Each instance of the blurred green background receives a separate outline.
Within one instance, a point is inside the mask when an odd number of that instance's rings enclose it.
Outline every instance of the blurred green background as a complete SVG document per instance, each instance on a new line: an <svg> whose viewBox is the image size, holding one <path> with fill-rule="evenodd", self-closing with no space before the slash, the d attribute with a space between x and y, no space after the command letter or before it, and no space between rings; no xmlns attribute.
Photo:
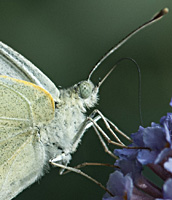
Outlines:
<svg viewBox="0 0 172 200"><path fill-rule="evenodd" d="M68 87L81 80L85 79L92 68L101 57L113 46L131 31L152 17L156 12L165 7L167 7L172 10L172 4L171 0L143 0L122 1L112 0L86 0L88 1L74 0L63 1L57 0L45 1L23 0L0 0L0 39L5 43L12 47L31 61L43 71L57 86ZM124 57L130 57L136 60L141 69L142 75L142 110L144 126L149 126L152 121L158 122L161 116L172 110L169 106L169 102L172 96L172 12L171 12L157 23L152 25L135 36L131 39L105 62L95 74L92 79L97 83L98 77L103 77L116 61ZM138 77L135 65L129 61L123 61L104 84L100 91L100 99L98 108L121 129L126 133L136 132L139 126L138 99ZM101 188L83 177L79 175L71 173L63 176L59 176L58 169L54 168L38 182L34 184L19 195L15 200L45 200L49 199L54 200L80 199L84 200L93 199L101 199L104 192ZM104 153L103 149L96 135L93 130L89 130L83 138L82 142L77 151L73 156L71 167L86 161L91 162L114 163L114 160ZM103 167L88 167L83 170L105 184L112 169Z"/></svg>

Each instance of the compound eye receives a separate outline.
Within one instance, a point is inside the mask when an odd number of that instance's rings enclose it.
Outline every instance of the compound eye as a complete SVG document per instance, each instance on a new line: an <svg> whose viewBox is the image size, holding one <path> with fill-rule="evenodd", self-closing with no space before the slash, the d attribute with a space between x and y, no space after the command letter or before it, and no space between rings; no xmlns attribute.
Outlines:
<svg viewBox="0 0 172 200"><path fill-rule="evenodd" d="M86 99L92 94L92 86L89 82L85 81L81 82L79 86L80 94L81 98Z"/></svg>

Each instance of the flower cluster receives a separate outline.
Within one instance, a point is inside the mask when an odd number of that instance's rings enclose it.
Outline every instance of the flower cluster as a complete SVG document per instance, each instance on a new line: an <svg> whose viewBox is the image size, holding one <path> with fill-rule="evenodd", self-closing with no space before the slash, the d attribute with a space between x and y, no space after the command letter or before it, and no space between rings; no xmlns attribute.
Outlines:
<svg viewBox="0 0 172 200"><path fill-rule="evenodd" d="M103 200L151 200L155 199L158 200L162 199L167 200L172 200L172 113L168 113L167 116L162 117L159 124L153 123L152 122L151 127L144 128L140 126L139 131L131 135L133 142L129 147L131 149L118 149L113 152L120 158L115 163L119 168L115 172L111 174L109 180L107 184L107 189L115 196L110 196L110 194L106 193L103 198ZM148 167L164 181L162 189L154 183L146 178L143 174L143 169L144 165ZM170 104L172 107L172 99ZM132 147L138 147L135 149Z"/></svg>

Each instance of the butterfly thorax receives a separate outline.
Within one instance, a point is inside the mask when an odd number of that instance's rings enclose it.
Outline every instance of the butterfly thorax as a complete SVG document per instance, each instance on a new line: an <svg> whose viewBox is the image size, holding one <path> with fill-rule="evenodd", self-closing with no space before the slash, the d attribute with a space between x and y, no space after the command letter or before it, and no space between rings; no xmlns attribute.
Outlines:
<svg viewBox="0 0 172 200"><path fill-rule="evenodd" d="M42 132L42 140L46 147L49 153L49 158L55 157L60 154L63 153L68 153L70 154L76 151L77 146L81 139L81 136L77 142L75 140L75 136L79 133L81 129L84 124L86 117L85 113L86 113L88 107L91 107L97 103L97 92L92 93L89 98L85 99L81 98L78 89L77 85L74 86L68 89L61 89L60 92L59 101L54 105L56 105L55 110L55 116L51 123L43 129L46 130Z"/></svg>

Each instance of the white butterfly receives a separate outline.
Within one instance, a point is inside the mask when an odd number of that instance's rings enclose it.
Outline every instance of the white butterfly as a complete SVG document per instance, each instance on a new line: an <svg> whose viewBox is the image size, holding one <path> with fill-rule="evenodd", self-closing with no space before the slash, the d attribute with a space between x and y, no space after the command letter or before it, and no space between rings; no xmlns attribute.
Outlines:
<svg viewBox="0 0 172 200"><path fill-rule="evenodd" d="M51 80L29 61L21 55L0 41L0 129L0 200L9 200L13 198L23 190L33 183L44 174L44 169L48 167L49 161L53 164L63 168L70 169L67 166L71 159L71 154L75 152L86 129L94 124L96 129L96 121L103 117L99 111L95 111L100 115L97 117L88 119L85 115L87 108L95 106L98 100L98 93L100 85L96 86L90 81L90 77L99 64L133 35L143 28L141 27L130 34L101 59L90 74L88 80L82 81L68 89L58 89ZM147 25L160 18L166 13L165 10L159 14L147 23ZM99 128L97 131L101 141L101 136L98 132L99 131L103 134ZM104 148L106 147L102 140Z"/></svg>

